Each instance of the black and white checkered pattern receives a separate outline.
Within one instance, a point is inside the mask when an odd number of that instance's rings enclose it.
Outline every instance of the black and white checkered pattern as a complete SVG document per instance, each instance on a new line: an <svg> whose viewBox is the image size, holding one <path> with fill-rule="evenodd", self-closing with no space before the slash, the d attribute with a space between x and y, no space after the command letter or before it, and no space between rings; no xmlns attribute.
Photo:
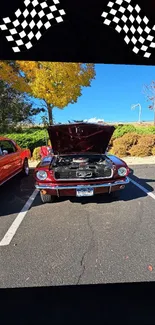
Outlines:
<svg viewBox="0 0 155 325"><path fill-rule="evenodd" d="M116 0L114 1L109 1L107 5L107 11L103 11L102 16L104 24L112 27L119 33L124 36L124 41L129 45L134 53L142 56L146 58L150 58L155 47L155 26L151 26L149 19L143 14L141 9L139 5L135 5L132 0Z"/></svg>
<svg viewBox="0 0 155 325"><path fill-rule="evenodd" d="M35 0L24 0L23 8L17 9L12 18L7 17L2 19L2 23L0 23L0 29L5 32L6 38L8 41L12 43L12 48L14 52L19 52L27 50L33 47L33 46L42 36L53 24L63 22L63 18L66 13L61 7L59 0L47 0L43 1Z"/></svg>

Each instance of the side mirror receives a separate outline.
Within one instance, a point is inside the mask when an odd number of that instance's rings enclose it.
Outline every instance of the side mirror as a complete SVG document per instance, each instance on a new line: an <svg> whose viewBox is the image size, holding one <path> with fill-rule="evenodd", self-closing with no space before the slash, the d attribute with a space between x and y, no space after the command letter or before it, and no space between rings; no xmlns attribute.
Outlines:
<svg viewBox="0 0 155 325"><path fill-rule="evenodd" d="M3 152L3 155L7 155L8 153L8 151L6 150L1 151Z"/></svg>

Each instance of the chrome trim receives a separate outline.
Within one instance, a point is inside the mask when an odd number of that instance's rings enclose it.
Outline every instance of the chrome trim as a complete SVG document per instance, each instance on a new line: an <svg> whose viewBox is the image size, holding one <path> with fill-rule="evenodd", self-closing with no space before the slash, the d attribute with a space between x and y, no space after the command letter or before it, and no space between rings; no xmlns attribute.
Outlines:
<svg viewBox="0 0 155 325"><path fill-rule="evenodd" d="M22 168L21 170L17 172L10 177L6 179L6 180L1 183L0 182L0 187L2 185L11 179L22 171Z"/></svg>
<svg viewBox="0 0 155 325"><path fill-rule="evenodd" d="M80 176L80 178L84 178L84 180L87 176L87 178L91 178L92 176L92 171L88 172L90 171L87 172L83 171L76 171L76 175L77 177ZM82 174L84 176L81 176ZM81 172L81 175L80 174Z"/></svg>
<svg viewBox="0 0 155 325"><path fill-rule="evenodd" d="M92 187L90 188L95 188L110 187L110 191L111 191L111 187L121 185L127 185L130 181L128 177L126 177L125 180L116 181L112 183L111 182L109 183L96 184L84 185L72 185L67 186L63 185L49 186L44 184L40 185L35 185L36 189L42 190L43 189L58 190L62 190L67 189L65 190L74 189L78 189L86 187L87 188Z"/></svg>
<svg viewBox="0 0 155 325"><path fill-rule="evenodd" d="M113 177L114 173L114 169L112 167L111 170L112 172L110 176L104 177L89 178L78 178L70 179L72 178L64 179L59 179L55 178L55 171L54 174L54 179L57 181L89 181L93 180L91 181L96 180L111 179Z"/></svg>

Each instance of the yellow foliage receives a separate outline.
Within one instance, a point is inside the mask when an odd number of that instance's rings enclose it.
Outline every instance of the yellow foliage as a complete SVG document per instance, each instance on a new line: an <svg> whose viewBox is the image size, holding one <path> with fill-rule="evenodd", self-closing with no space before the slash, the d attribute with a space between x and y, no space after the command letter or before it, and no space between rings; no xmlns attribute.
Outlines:
<svg viewBox="0 0 155 325"><path fill-rule="evenodd" d="M29 95L44 101L45 107L48 111L49 121L52 122L52 108L55 107L62 109L68 105L68 104L77 102L78 97L82 95L82 87L88 87L91 85L91 81L95 78L95 73L94 64L69 63L57 62L45 62L37 61L39 62L29 61L2 61L0 64L0 78L8 83L11 87L16 89L22 92L27 92Z"/></svg>
<svg viewBox="0 0 155 325"><path fill-rule="evenodd" d="M23 61L16 61L19 67L25 75L28 83L31 88L31 93L34 97L39 98L45 100L47 104L52 105L52 107L57 107L62 109L70 103L76 102L78 98L82 94L81 91L83 86L87 87L90 86L91 80L95 78L95 74L94 65L92 64L69 63L57 62L45 62L37 61L39 62Z"/></svg>
<svg viewBox="0 0 155 325"><path fill-rule="evenodd" d="M26 82L25 78L20 75L18 69L16 70L16 66L7 61L0 61L0 80L2 80L6 82L13 88L22 92L25 92L30 93L31 91L31 89L27 82Z"/></svg>

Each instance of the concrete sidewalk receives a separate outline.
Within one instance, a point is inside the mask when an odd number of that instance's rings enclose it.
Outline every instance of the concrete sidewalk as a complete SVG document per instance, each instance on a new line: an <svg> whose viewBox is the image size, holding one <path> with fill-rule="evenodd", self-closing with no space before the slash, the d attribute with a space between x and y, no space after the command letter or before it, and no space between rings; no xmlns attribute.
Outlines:
<svg viewBox="0 0 155 325"><path fill-rule="evenodd" d="M143 157L145 158L139 157L127 157L121 158L129 165L144 165L151 164L155 164L155 156L149 156L147 157Z"/></svg>

